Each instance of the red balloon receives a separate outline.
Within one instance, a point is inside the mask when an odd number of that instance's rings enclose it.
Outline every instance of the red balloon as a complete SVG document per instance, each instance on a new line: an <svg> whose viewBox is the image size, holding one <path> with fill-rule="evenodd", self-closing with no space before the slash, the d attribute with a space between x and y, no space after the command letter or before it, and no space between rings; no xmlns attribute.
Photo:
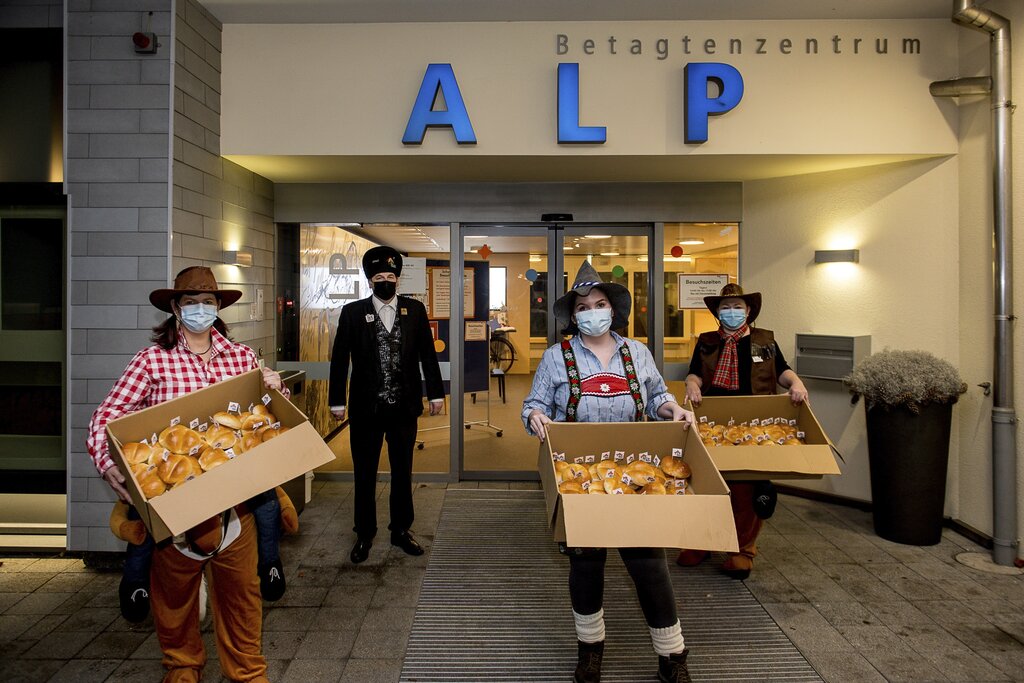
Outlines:
<svg viewBox="0 0 1024 683"><path fill-rule="evenodd" d="M680 257L684 254L682 247L678 245L671 247L671 255L676 258Z"/></svg>

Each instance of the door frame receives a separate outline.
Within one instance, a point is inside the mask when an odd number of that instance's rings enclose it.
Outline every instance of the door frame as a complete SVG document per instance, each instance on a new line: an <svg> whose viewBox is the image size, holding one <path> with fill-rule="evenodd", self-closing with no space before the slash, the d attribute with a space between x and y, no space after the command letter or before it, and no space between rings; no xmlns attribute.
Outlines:
<svg viewBox="0 0 1024 683"><path fill-rule="evenodd" d="M561 276L565 269L563 245L566 236L585 235L587 230L600 229L601 233L616 236L641 236L647 238L649 300L648 313L649 346L659 367L663 361L664 291L652 283L662 281L664 267L659 258L664 233L663 222L543 222L521 223L485 222L453 222L449 224L450 234L449 248L452 278L450 292L461 292L462 286L454 281L456 273L464 273L464 240L469 230L486 234L517 236L546 236L548 253L547 303L548 315L548 344L553 345L561 339L554 317L553 302L563 294ZM539 474L532 470L465 470L464 407L464 366L460 359L457 368L453 366L451 375L450 428L450 471L455 481L527 481L539 479ZM449 335L450 357L457 360L464 357L464 334ZM452 295L450 304L451 320L462 320L464 316L463 297ZM503 427L507 429L520 428L517 424Z"/></svg>

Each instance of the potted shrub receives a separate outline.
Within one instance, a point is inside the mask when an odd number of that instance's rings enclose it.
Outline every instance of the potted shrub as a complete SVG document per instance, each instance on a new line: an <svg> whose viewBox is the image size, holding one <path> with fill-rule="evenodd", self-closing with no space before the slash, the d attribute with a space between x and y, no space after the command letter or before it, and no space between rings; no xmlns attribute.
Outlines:
<svg viewBox="0 0 1024 683"><path fill-rule="evenodd" d="M863 397L865 405L875 532L881 537L904 544L931 545L939 543L941 536L952 412L952 406L967 389L954 365L927 352L886 350L863 359L844 380L853 395L854 404Z"/></svg>

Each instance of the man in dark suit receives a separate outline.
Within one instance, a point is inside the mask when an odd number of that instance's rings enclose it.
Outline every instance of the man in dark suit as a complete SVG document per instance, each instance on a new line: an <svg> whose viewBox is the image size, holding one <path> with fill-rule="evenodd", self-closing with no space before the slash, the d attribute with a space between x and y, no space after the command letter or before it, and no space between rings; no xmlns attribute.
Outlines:
<svg viewBox="0 0 1024 683"><path fill-rule="evenodd" d="M341 421L348 411L354 474L354 530L358 537L349 557L354 564L367 560L376 531L376 484L381 447L386 437L391 471L390 514L391 543L413 556L425 552L410 532L414 516L412 496L412 460L418 417L423 411L420 365L422 363L431 415L437 415L443 407L444 387L424 306L415 299L396 295L402 264L402 256L391 247L379 246L366 251L361 262L373 292L371 296L344 306L341 313L331 363L329 398L332 414ZM352 366L351 387L346 397L350 360Z"/></svg>

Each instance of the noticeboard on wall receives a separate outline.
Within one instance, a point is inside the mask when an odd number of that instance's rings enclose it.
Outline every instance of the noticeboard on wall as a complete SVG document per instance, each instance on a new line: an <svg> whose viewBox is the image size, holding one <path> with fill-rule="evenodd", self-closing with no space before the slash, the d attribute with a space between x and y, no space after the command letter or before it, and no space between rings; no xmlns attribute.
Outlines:
<svg viewBox="0 0 1024 683"><path fill-rule="evenodd" d="M678 273L678 309L698 309L702 310L706 308L704 301L704 296L717 296L729 280L729 274L698 274Z"/></svg>
<svg viewBox="0 0 1024 683"><path fill-rule="evenodd" d="M427 302L428 318L436 320L451 318L451 268L432 266L427 268ZM475 318L475 294L474 271L472 267L464 268L463 286L464 306L464 317L468 319Z"/></svg>

